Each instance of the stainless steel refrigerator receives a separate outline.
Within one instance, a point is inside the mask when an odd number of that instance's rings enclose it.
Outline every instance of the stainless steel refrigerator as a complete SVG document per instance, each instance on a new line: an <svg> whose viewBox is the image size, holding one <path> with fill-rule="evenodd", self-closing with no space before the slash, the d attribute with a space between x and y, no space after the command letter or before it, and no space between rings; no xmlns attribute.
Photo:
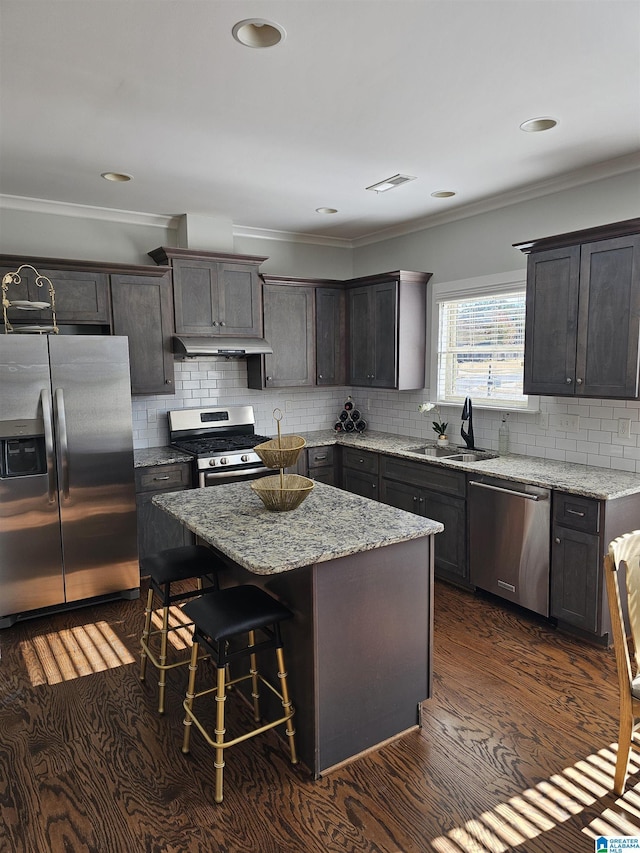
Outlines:
<svg viewBox="0 0 640 853"><path fill-rule="evenodd" d="M139 585L128 342L126 337L75 335L12 335L0 335L0 629L40 610L106 596L138 597Z"/></svg>

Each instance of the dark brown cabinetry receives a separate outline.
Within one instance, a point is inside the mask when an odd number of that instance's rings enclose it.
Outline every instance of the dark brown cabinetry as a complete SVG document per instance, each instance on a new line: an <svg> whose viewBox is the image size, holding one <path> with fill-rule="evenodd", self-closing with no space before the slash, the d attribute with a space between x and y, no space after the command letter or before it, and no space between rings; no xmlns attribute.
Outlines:
<svg viewBox="0 0 640 853"><path fill-rule="evenodd" d="M345 294L342 284L315 279L302 279L264 275L263 288L264 334L273 349L273 354L248 357L248 388L303 387L345 384Z"/></svg>
<svg viewBox="0 0 640 853"><path fill-rule="evenodd" d="M640 218L602 228L588 230L518 245L522 250L529 253L527 269L527 304L525 342L524 392L530 394L626 399L638 399L638 370L640 331Z"/></svg>
<svg viewBox="0 0 640 853"><path fill-rule="evenodd" d="M276 283L278 279L269 280L265 279L263 290L264 314L264 334L274 350L272 354L250 357L248 361L248 388L299 387L315 385L314 294L313 288Z"/></svg>
<svg viewBox="0 0 640 853"><path fill-rule="evenodd" d="M112 275L110 280L112 307L112 330L114 335L126 335L129 341L132 394L174 394L174 360L171 347L171 341L173 324L171 278L168 270L161 273L159 267L148 275Z"/></svg>
<svg viewBox="0 0 640 853"><path fill-rule="evenodd" d="M50 279L54 287L56 315L58 324L83 324L108 325L110 321L108 289L108 276L106 272L85 268L73 268L73 262L55 261L51 259L33 258L25 258L17 256L0 256L0 280L7 272L17 270L20 265L27 264L34 266L40 274ZM9 300L25 300L37 302L49 302L48 286L37 286L35 273L30 269L24 269L20 274L22 280L20 285L10 285ZM8 315L11 322L46 323L51 316L50 311L31 311L27 312L16 309L8 309Z"/></svg>
<svg viewBox="0 0 640 853"><path fill-rule="evenodd" d="M601 556L600 551L600 501L559 493L553 493L553 520L551 565L550 615L565 623L592 633L597 633L600 613L599 601L600 595L599 585Z"/></svg>
<svg viewBox="0 0 640 853"><path fill-rule="evenodd" d="M266 258L262 257L223 254L185 249L160 247L148 254L158 263L171 265L173 272L175 330L177 334L262 337L262 312L261 287L258 270L259 266Z"/></svg>
<svg viewBox="0 0 640 853"><path fill-rule="evenodd" d="M321 386L344 385L346 381L346 295L344 289L336 287L320 286L315 288L316 332L316 385Z"/></svg>
<svg viewBox="0 0 640 853"><path fill-rule="evenodd" d="M379 458L378 454L349 447L342 447L342 489L375 500L379 500Z"/></svg>
<svg viewBox="0 0 640 853"><path fill-rule="evenodd" d="M315 448L308 448L306 454L307 469L305 473L309 478L329 485L336 485L336 459L337 455L333 446L324 446Z"/></svg>
<svg viewBox="0 0 640 853"><path fill-rule="evenodd" d="M195 539L192 533L180 522L171 518L168 514L151 503L154 495L170 491L184 490L191 488L191 466L188 462L175 464L151 466L135 469L137 514L138 518L138 546L140 559L162 550L194 543Z"/></svg>
<svg viewBox="0 0 640 853"><path fill-rule="evenodd" d="M349 384L354 385L405 390L423 388L425 383L426 331L426 285L432 274L403 271L396 271L349 281L347 285L349 344Z"/></svg>
<svg viewBox="0 0 640 853"><path fill-rule="evenodd" d="M395 507L444 523L444 531L435 537L435 573L437 577L465 586L469 585L466 526L466 479L464 473L425 463L414 463L410 461L382 455L380 462L380 500Z"/></svg>

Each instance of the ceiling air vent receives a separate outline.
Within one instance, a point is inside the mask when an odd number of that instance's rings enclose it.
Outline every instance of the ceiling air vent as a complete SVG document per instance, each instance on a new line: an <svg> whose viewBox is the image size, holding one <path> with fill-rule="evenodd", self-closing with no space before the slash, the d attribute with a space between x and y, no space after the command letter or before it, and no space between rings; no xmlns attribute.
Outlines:
<svg viewBox="0 0 640 853"><path fill-rule="evenodd" d="M408 182L415 180L415 176L397 174L389 178L379 182L366 188L377 193L385 192Z"/></svg>

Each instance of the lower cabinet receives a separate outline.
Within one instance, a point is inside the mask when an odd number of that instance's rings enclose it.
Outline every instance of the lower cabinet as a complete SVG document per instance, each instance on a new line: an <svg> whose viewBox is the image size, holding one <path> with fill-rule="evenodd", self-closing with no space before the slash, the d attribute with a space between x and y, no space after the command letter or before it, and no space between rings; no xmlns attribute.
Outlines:
<svg viewBox="0 0 640 853"><path fill-rule="evenodd" d="M381 456L380 500L385 503L444 523L444 531L435 536L435 576L461 585L469 586L469 577L467 556L466 509L466 478L464 473L425 463L417 463L392 457Z"/></svg>
<svg viewBox="0 0 640 853"><path fill-rule="evenodd" d="M305 473L310 479L330 485L336 485L337 481L335 464L336 458L336 453L333 446L324 446L315 448L308 448L306 456L307 468Z"/></svg>
<svg viewBox="0 0 640 853"><path fill-rule="evenodd" d="M379 454L348 447L342 447L342 489L375 500L379 500L379 488L378 484L379 476Z"/></svg>
<svg viewBox="0 0 640 853"><path fill-rule="evenodd" d="M192 485L191 466L188 462L139 468L135 471L139 559L166 549L195 543L195 536L179 522L153 504L152 499L155 495L165 492L189 489Z"/></svg>

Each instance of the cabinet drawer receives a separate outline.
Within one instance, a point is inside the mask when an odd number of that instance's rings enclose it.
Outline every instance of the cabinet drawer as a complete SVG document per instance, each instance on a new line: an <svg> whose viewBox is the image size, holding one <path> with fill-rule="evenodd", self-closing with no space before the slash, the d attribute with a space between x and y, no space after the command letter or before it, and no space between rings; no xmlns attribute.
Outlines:
<svg viewBox="0 0 640 853"><path fill-rule="evenodd" d="M466 478L463 472L451 470L444 467L427 463L417 463L393 457L383 456L381 460L381 471L382 477L448 494L464 497L466 493Z"/></svg>
<svg viewBox="0 0 640 853"><path fill-rule="evenodd" d="M554 506L554 520L559 524L589 533L598 533L600 525L600 503L596 500L568 494L553 492Z"/></svg>
<svg viewBox="0 0 640 853"><path fill-rule="evenodd" d="M343 466L368 472L374 474L378 474L378 455L374 453L366 451L358 450L354 448L345 447L343 450Z"/></svg>
<svg viewBox="0 0 640 853"><path fill-rule="evenodd" d="M308 448L308 467L310 470L318 467L332 466L334 462L334 449L331 445L326 447Z"/></svg>
<svg viewBox="0 0 640 853"><path fill-rule="evenodd" d="M159 491L178 489L186 489L191 487L191 466L187 463L182 464L164 465L136 469L135 473L136 487L136 492Z"/></svg>

